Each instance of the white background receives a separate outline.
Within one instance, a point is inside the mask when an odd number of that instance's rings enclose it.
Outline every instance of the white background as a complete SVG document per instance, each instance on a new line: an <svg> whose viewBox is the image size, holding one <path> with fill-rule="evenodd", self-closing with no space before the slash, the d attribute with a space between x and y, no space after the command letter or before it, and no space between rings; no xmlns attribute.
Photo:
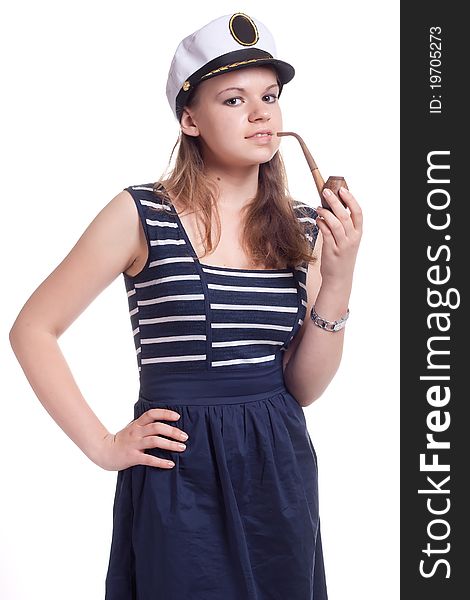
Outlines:
<svg viewBox="0 0 470 600"><path fill-rule="evenodd" d="M0 596L6 600L102 600L112 532L112 507L117 473L104 471L88 460L48 415L35 396L9 346L8 331L28 296L68 253L90 221L123 187L155 181L166 167L179 128L167 102L165 90L168 67L179 40L218 16L242 11L263 21L277 40L278 57L296 66L296 75L280 95L285 129L299 133L308 145L325 179L330 175L343 175L364 211L364 230L356 267L341 367L322 397L304 411L319 461L320 509L329 600L394 600L399 597L399 176L399 4L367 0L326 2L214 2L98 1L64 2L46 0L11 2L1 15L1 175L2 313L0 342L2 377L0 454L2 462L0 506ZM133 418L132 411L138 392L138 374L123 277L114 280L58 341L86 400L111 432L121 429ZM281 147L293 195L315 206L320 202L300 146L293 138L284 138Z"/></svg>

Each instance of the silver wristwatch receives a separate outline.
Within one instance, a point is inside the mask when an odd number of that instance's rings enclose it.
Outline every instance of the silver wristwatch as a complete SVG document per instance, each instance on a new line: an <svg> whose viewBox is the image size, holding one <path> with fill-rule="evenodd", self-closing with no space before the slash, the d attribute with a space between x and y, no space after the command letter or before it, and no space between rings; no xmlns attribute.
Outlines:
<svg viewBox="0 0 470 600"><path fill-rule="evenodd" d="M319 316L316 312L313 305L310 316L313 322L319 327L323 329L328 331L335 332L340 330L344 327L347 320L349 316L349 307L347 310L346 314L339 319L335 321L329 321Z"/></svg>

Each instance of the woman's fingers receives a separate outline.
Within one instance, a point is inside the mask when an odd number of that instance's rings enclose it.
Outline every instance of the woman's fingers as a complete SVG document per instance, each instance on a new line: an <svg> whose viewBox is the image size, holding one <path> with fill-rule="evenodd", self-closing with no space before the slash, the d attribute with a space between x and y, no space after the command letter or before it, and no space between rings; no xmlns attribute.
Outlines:
<svg viewBox="0 0 470 600"><path fill-rule="evenodd" d="M141 456L140 461L138 464L146 466L162 468L169 469L173 468L176 464L172 461L165 460L158 457L155 457L149 454L142 453Z"/></svg>
<svg viewBox="0 0 470 600"><path fill-rule="evenodd" d="M326 243L333 244L336 248L336 243L333 235L330 229L323 219L317 218L316 223Z"/></svg>
<svg viewBox="0 0 470 600"><path fill-rule="evenodd" d="M336 233L335 237L338 241L337 236L341 234L340 226L343 229L346 235L353 229L353 226L348 209L344 207L343 203L339 199L330 189L323 190L323 195L327 201L331 209L331 211L326 208L320 207L316 209L319 213L331 227L336 229Z"/></svg>
<svg viewBox="0 0 470 600"><path fill-rule="evenodd" d="M175 411L169 409L159 408L153 408L155 409L150 409L143 413L137 420L140 425L146 425L153 422L157 420L169 420L173 421L179 419L180 415Z"/></svg>
<svg viewBox="0 0 470 600"><path fill-rule="evenodd" d="M341 187L340 192L342 200L346 203L350 212L350 217L354 227L357 230L362 228L363 221L363 217L362 210L360 206L355 198L351 192L345 188Z"/></svg>
<svg viewBox="0 0 470 600"><path fill-rule="evenodd" d="M316 208L320 218L316 218L316 223L319 227L323 235L327 238L331 236L337 246L341 246L342 242L347 238L346 230L344 224L333 214L328 209L320 207Z"/></svg>
<svg viewBox="0 0 470 600"><path fill-rule="evenodd" d="M146 436L158 435L158 434L173 438L182 441L186 441L189 436L183 431L178 428L164 423L158 422L153 422L141 427L141 433L143 437Z"/></svg>
<svg viewBox="0 0 470 600"><path fill-rule="evenodd" d="M180 418L180 416L177 412L167 409L155 408L157 409L151 409L142 414L135 422L142 427L139 432L143 437L150 436L154 436L158 434L174 438L181 441L185 441L189 437L187 433L178 428L165 423L160 422L160 420L176 420Z"/></svg>
<svg viewBox="0 0 470 600"><path fill-rule="evenodd" d="M340 188L340 194L349 207L346 209L343 204L335 194L330 190L324 190L324 195L330 205L331 211L321 206L315 207L321 219L317 219L317 224L325 237L332 236L337 246L339 246L349 238L353 239L362 229L362 210L354 197L349 191L344 188Z"/></svg>
<svg viewBox="0 0 470 600"><path fill-rule="evenodd" d="M172 468L175 462L156 457L144 451L146 450L162 449L172 452L185 452L186 446L183 442L188 439L188 435L179 429L170 425L157 421L152 421L142 426L138 425L139 437L138 442L139 450L143 450L139 456L140 464L157 467ZM176 417L177 413L164 409L151 409L146 413L150 413L149 417L164 418L169 416L168 413L173 413L172 418ZM179 441L168 440L166 437L172 437ZM163 414L157 413L151 411L167 411Z"/></svg>
<svg viewBox="0 0 470 600"><path fill-rule="evenodd" d="M185 450L187 445L183 444L185 443L168 440L160 436L147 436L143 438L143 449L155 448L159 448L172 451L178 451L180 452Z"/></svg>

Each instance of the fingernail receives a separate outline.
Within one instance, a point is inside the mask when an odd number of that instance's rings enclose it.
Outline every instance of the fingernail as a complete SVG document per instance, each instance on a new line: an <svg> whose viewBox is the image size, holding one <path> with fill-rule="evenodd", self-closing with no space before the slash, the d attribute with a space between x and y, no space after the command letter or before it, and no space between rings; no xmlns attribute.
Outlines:
<svg viewBox="0 0 470 600"><path fill-rule="evenodd" d="M328 197L329 196L330 196L332 192L327 188L326 187L323 191L323 194Z"/></svg>
<svg viewBox="0 0 470 600"><path fill-rule="evenodd" d="M171 461L167 461L167 462L170 467L174 467L175 465L175 463Z"/></svg>
<svg viewBox="0 0 470 600"><path fill-rule="evenodd" d="M340 186L340 191L343 193L348 193L349 190L345 189L347 188L341 187Z"/></svg>

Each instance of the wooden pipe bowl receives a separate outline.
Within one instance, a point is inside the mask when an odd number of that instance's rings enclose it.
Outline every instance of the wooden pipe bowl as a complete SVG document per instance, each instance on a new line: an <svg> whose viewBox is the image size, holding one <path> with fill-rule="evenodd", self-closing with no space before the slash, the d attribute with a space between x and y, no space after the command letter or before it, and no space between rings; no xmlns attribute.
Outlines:
<svg viewBox="0 0 470 600"><path fill-rule="evenodd" d="M342 203L345 208L348 207L342 199L339 191L340 187L345 187L343 188L349 189L345 180L343 176L330 176L322 188L322 193L325 188L330 189L339 199ZM332 210L321 193L321 203L323 207L331 211Z"/></svg>

